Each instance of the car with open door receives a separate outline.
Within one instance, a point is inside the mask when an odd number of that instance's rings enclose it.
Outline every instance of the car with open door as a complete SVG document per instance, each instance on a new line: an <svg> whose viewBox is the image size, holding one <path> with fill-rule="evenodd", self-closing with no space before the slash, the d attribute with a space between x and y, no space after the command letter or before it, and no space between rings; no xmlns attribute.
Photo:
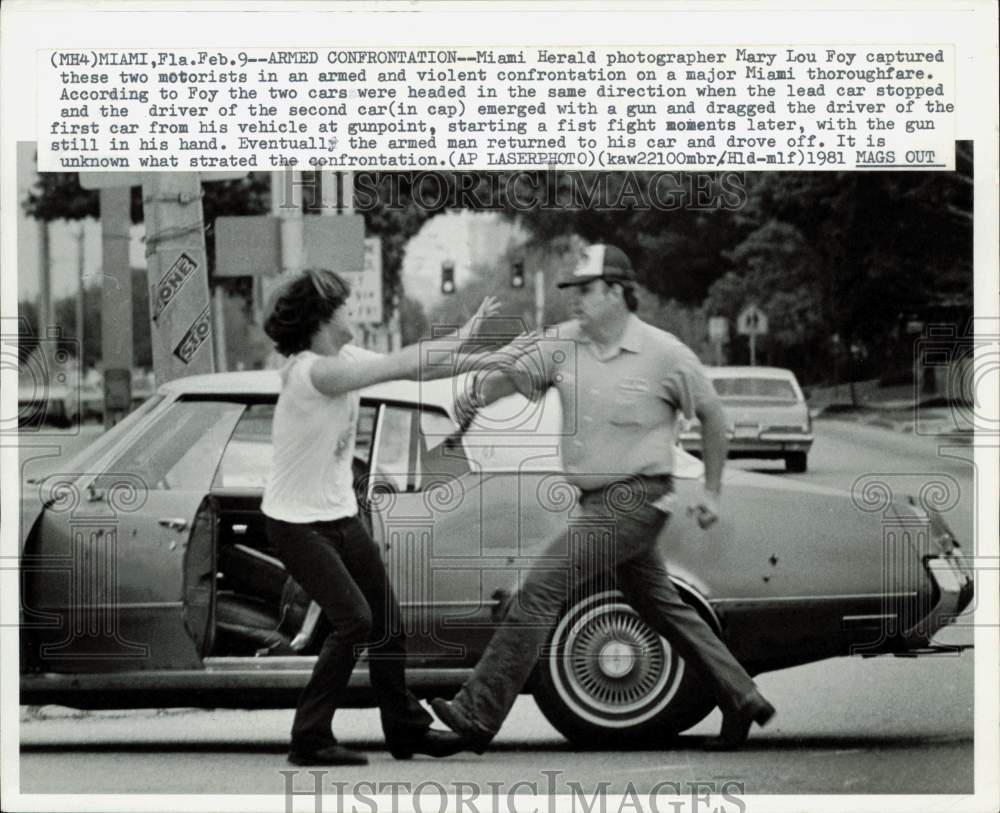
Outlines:
<svg viewBox="0 0 1000 813"><path fill-rule="evenodd" d="M277 371L192 376L165 384L135 412L51 475L21 484L21 702L91 708L164 707L292 707L312 668L328 622L286 572L266 537L260 504L271 453L271 425L280 385ZM389 382L363 390L354 461L358 500L395 586L408 639L408 682L419 696L450 695L466 680L524 576L548 540L574 531L603 532L576 512L576 491L560 474L559 402L554 395L533 403L515 396L495 403L462 435L451 417L453 382ZM971 570L940 514L875 490L858 495L751 472L727 471L724 518L704 533L682 509L675 512L657 542L678 588L753 674L841 655L917 654L936 651L933 635L962 612L972 599ZM713 707L704 685L667 643L642 622L612 582L575 589L527 686L548 719L573 742L607 747L669 737L699 722ZM678 450L677 506L685 506L701 486L701 462ZM350 702L361 707L373 703L364 657L352 677ZM608 504L608 531L620 505Z"/></svg>

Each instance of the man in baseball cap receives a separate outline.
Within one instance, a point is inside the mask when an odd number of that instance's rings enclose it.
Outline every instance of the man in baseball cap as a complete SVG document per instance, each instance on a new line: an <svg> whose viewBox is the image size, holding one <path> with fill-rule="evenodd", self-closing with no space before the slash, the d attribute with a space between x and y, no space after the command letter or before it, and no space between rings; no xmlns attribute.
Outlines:
<svg viewBox="0 0 1000 813"><path fill-rule="evenodd" d="M636 278L629 259L623 251L616 246L604 244L596 244L587 248L584 259L578 264L570 278L559 282L557 287L563 288L585 284L596 279L602 279L608 282L619 282L634 286Z"/></svg>
<svg viewBox="0 0 1000 813"><path fill-rule="evenodd" d="M524 580L503 621L469 679L451 702L436 697L430 704L441 721L463 736L466 746L481 753L499 729L530 674L572 591L613 570L620 590L645 621L668 640L690 668L697 670L715 695L723 712L722 730L711 748L740 748L754 723L765 725L776 712L711 627L679 596L655 542L673 511L674 428L679 414L700 419L704 444L704 487L689 509L703 530L719 521L723 469L726 457L726 420L722 406L696 355L677 338L637 318L634 269L622 249L602 244L589 247L585 259L559 287L572 287L574 319L556 327L557 338L539 342L541 374L527 375L510 366L503 374L471 378L465 400L482 406L517 391L536 400L549 388L556 388L562 405L564 478L580 489L578 516L605 524L610 506L629 506L612 512L615 533L580 534L564 529L557 533Z"/></svg>

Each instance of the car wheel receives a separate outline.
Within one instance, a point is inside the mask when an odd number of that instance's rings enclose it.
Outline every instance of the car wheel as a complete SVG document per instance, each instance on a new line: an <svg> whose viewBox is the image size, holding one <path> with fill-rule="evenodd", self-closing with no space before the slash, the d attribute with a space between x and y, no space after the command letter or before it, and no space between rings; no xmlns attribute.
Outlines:
<svg viewBox="0 0 1000 813"><path fill-rule="evenodd" d="M803 452L788 454L785 458L787 471L797 473L803 473L807 471L807 453Z"/></svg>
<svg viewBox="0 0 1000 813"><path fill-rule="evenodd" d="M554 630L547 655L541 659L534 694L538 707L557 730L578 746L627 747L665 741L702 720L716 704L704 681L689 668L666 640L644 623L618 590L590 594L567 609Z"/></svg>

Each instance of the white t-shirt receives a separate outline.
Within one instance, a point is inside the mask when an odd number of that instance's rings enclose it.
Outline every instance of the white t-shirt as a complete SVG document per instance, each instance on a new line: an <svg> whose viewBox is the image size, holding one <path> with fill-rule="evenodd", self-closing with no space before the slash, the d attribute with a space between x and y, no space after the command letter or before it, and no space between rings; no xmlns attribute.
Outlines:
<svg viewBox="0 0 1000 813"><path fill-rule="evenodd" d="M312 351L303 351L290 358L281 371L283 386L277 403L273 424L273 458L261 506L262 513L272 518L297 523L333 520L356 515L358 509L353 485L352 462L361 393L354 391L333 398L315 389L310 377L311 366L321 357ZM339 357L349 361L361 363L381 355L349 344L341 349Z"/></svg>

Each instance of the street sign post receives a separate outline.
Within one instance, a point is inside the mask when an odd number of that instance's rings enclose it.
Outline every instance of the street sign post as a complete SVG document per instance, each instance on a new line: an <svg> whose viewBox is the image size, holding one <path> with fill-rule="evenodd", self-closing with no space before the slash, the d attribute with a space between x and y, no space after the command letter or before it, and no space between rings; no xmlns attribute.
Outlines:
<svg viewBox="0 0 1000 813"><path fill-rule="evenodd" d="M715 362L717 366L722 366L722 345L728 341L729 335L728 318L717 316L708 318L708 336L714 347L715 351Z"/></svg>
<svg viewBox="0 0 1000 813"><path fill-rule="evenodd" d="M749 336L750 350L750 360L751 366L756 366L756 336L761 335L766 335L768 331L768 321L764 312L754 304L750 304L741 311L737 318L737 329L739 334Z"/></svg>
<svg viewBox="0 0 1000 813"><path fill-rule="evenodd" d="M365 325L377 324L383 322L381 238L375 237L364 239L363 270L345 275L351 286L351 295L348 301L348 316L352 322Z"/></svg>

